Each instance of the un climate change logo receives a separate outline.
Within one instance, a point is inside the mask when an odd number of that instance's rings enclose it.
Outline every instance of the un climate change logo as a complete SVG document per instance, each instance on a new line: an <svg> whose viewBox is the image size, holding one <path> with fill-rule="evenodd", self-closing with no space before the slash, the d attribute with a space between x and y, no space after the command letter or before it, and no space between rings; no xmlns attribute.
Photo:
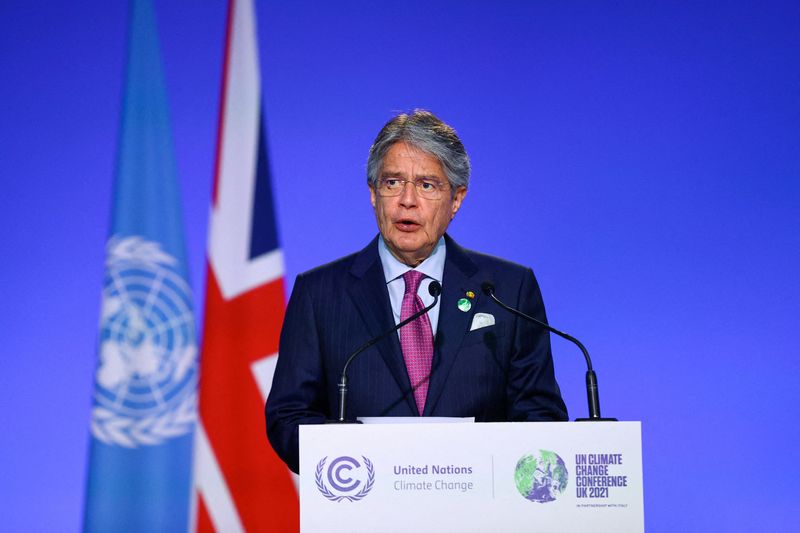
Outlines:
<svg viewBox="0 0 800 533"><path fill-rule="evenodd" d="M552 451L540 450L538 454L528 454L518 460L515 470L515 480L516 486L521 495L531 501L542 503L553 501L566 490L568 479L568 474L566 466L562 458Z"/></svg>
<svg viewBox="0 0 800 533"><path fill-rule="evenodd" d="M333 459L326 470L325 465L328 458L327 455L318 463L315 474L317 488L327 499L338 502L343 500L352 501L358 501L368 494L373 487L375 475L373 463L363 455L363 466L357 459L347 456L343 456Z"/></svg>
<svg viewBox="0 0 800 533"><path fill-rule="evenodd" d="M196 416L197 351L191 299L189 287L175 268L177 260L162 250L159 244L135 236L126 238L112 237L107 246L106 275L103 296L99 348L100 358L97 370L92 415L92 435L108 444L130 447L159 444L166 439L184 435L192 429Z"/></svg>

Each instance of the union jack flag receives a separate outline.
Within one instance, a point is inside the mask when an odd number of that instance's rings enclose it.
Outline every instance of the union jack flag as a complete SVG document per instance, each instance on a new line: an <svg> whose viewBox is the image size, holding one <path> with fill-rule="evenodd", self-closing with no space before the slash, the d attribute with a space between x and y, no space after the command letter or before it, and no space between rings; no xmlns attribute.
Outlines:
<svg viewBox="0 0 800 533"><path fill-rule="evenodd" d="M228 7L227 33L208 253L206 300L200 374L199 410L200 414L195 447L196 527L198 531L291 531L300 528L296 485L290 472L272 450L266 438L263 411L277 357L280 330L285 308L284 270L277 235L261 105L260 76L253 0L231 0Z"/></svg>

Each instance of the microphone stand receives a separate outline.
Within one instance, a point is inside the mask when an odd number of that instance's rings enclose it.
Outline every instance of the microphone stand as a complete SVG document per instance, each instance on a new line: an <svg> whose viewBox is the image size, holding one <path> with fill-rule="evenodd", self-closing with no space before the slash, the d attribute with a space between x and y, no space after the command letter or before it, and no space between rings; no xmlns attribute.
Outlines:
<svg viewBox="0 0 800 533"><path fill-rule="evenodd" d="M378 336L370 340L361 346L348 358L343 367L338 385L339 404L338 405L338 418L335 420L326 421L326 423L354 423L346 421L346 402L348 390L348 384L347 371L350 364L358 355L381 340L388 335L398 330L407 324L415 320L429 311L437 305L441 291L441 285L438 281L434 280L429 284L428 290L430 295L434 297L433 303L399 323L392 328L382 333Z"/></svg>
<svg viewBox="0 0 800 533"><path fill-rule="evenodd" d="M544 328L572 342L578 346L584 355L587 364L586 381L587 394L589 414L589 418L578 418L574 421L617 421L617 418L605 418L601 417L597 376L593 369L591 360L587 350L581 342L572 336L556 329L547 324L505 304L498 299L494 293L494 286L487 282L482 284L483 292L494 300L499 306L515 315L519 316Z"/></svg>

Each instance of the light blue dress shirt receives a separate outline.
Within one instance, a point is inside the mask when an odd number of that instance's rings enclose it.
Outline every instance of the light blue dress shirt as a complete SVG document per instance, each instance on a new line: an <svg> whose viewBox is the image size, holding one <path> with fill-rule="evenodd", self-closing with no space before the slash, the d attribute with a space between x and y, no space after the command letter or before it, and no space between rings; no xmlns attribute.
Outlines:
<svg viewBox="0 0 800 533"><path fill-rule="evenodd" d="M379 253L388 290L395 323L399 324L400 320L402 302L405 291L405 283L402 277L405 272L412 270L409 266L401 262L393 256L381 236L378 243ZM433 303L434 299L427 290L432 280L442 283L443 273L445 263L446 247L443 236L437 243L430 256L414 269L421 272L426 276L421 282L418 293L425 307ZM428 314L434 337L437 331L440 301Z"/></svg>

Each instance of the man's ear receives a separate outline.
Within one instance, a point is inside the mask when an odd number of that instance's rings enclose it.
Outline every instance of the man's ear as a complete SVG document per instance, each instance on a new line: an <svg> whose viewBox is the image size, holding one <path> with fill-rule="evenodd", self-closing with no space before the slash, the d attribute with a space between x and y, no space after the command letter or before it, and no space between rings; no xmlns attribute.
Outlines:
<svg viewBox="0 0 800 533"><path fill-rule="evenodd" d="M368 185L370 193L370 201L373 208L374 210L376 206L376 193L374 188L370 185Z"/></svg>
<svg viewBox="0 0 800 533"><path fill-rule="evenodd" d="M467 193L467 188L461 185L456 191L452 201L452 207L451 220L453 219L460 208L463 201Z"/></svg>

